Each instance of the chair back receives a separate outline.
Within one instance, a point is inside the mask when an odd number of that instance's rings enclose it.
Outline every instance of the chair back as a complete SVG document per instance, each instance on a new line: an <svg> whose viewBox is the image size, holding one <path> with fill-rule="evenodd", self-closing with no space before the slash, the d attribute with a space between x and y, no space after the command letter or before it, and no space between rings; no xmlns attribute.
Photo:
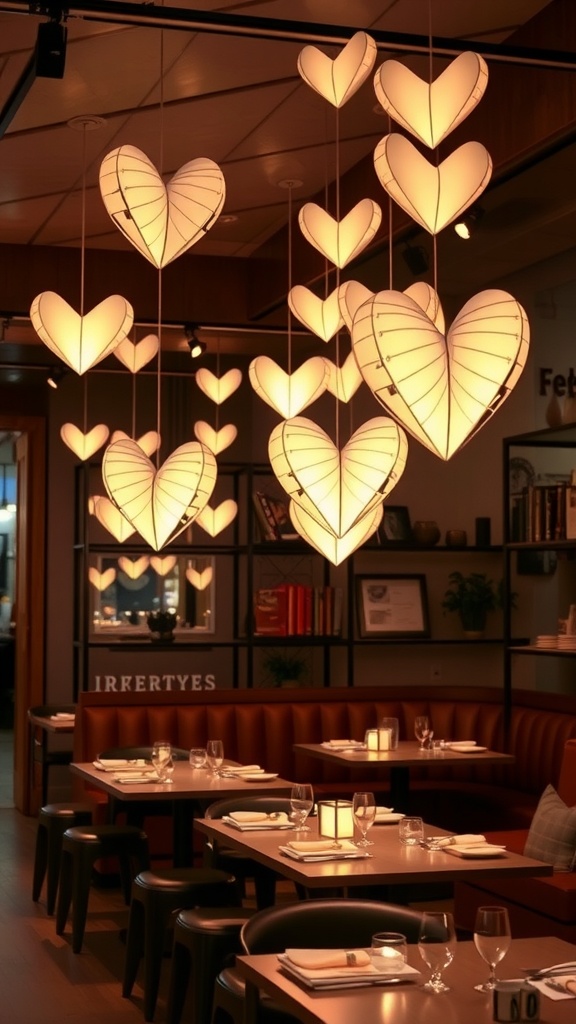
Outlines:
<svg viewBox="0 0 576 1024"><path fill-rule="evenodd" d="M369 947L374 933L382 931L396 931L404 934L409 943L417 943L423 913L404 906L374 901L350 899L331 899L327 900L313 900L267 908L254 914L243 926L241 932L241 941L244 952L254 954L283 952L287 948L336 948Z"/></svg>
<svg viewBox="0 0 576 1024"><path fill-rule="evenodd" d="M291 810L290 799L286 797L253 796L247 797L235 796L219 800L210 804L205 811L205 817L212 819L222 818L231 812L239 810L258 811L269 813L284 811L289 815Z"/></svg>

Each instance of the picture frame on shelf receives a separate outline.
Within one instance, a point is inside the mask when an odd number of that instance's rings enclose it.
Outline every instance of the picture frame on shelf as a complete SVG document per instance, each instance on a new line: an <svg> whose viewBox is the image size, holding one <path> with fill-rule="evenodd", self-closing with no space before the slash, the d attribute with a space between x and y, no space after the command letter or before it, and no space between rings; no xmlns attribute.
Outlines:
<svg viewBox="0 0 576 1024"><path fill-rule="evenodd" d="M356 576L356 601L359 635L361 639L379 638L428 638L430 634L426 579L424 574L377 574Z"/></svg>
<svg viewBox="0 0 576 1024"><path fill-rule="evenodd" d="M397 505L385 505L383 517L381 525L379 529L379 535L383 545L396 544L409 544L412 540L412 530L408 507Z"/></svg>

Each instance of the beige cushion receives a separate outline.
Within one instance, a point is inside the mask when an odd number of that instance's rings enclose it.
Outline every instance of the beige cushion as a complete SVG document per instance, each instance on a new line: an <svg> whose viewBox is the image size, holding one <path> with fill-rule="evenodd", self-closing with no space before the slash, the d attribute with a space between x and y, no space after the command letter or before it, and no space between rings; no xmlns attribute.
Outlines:
<svg viewBox="0 0 576 1024"><path fill-rule="evenodd" d="M555 871L570 871L575 867L576 853L576 807L568 807L559 796L553 786L549 784L542 795L532 821L524 850L525 855L553 865Z"/></svg>

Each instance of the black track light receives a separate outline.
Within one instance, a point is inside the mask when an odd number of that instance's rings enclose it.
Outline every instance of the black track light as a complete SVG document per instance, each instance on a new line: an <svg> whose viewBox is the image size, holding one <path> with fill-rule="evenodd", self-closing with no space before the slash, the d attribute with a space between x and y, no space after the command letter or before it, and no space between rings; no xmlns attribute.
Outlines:
<svg viewBox="0 0 576 1024"><path fill-rule="evenodd" d="M460 238L467 240L471 237L484 215L484 211L482 207L478 206L474 206L454 223L454 229Z"/></svg>

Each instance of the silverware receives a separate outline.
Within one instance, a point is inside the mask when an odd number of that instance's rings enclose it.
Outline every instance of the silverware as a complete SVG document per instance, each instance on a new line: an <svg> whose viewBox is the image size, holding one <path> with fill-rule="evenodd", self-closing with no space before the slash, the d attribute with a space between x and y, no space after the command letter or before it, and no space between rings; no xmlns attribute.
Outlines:
<svg viewBox="0 0 576 1024"><path fill-rule="evenodd" d="M556 991L561 992L565 995L572 996L572 992L563 985L553 980L545 980L544 983L546 986Z"/></svg>
<svg viewBox="0 0 576 1024"><path fill-rule="evenodd" d="M549 977L569 975L576 972L576 962L574 963L568 963L534 971L535 970L524 969L523 973L526 973L529 979L536 980L541 979L543 980Z"/></svg>

